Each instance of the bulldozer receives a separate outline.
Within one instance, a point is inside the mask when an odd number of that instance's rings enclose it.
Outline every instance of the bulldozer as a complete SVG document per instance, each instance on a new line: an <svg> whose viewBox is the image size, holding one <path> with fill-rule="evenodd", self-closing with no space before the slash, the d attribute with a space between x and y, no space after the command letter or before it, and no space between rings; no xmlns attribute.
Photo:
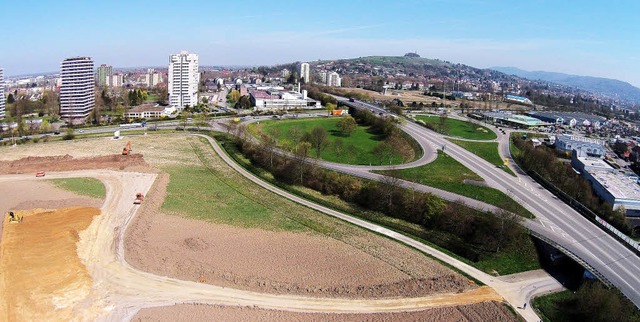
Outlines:
<svg viewBox="0 0 640 322"><path fill-rule="evenodd" d="M141 193L139 191L136 195L136 198L133 203L137 205L141 204L144 199L144 195Z"/></svg>
<svg viewBox="0 0 640 322"><path fill-rule="evenodd" d="M9 223L19 223L23 221L23 216L16 214L12 211L10 211L9 214Z"/></svg>
<svg viewBox="0 0 640 322"><path fill-rule="evenodd" d="M132 149L131 148L131 144L129 140L124 148L123 147L122 155L129 155L131 153Z"/></svg>

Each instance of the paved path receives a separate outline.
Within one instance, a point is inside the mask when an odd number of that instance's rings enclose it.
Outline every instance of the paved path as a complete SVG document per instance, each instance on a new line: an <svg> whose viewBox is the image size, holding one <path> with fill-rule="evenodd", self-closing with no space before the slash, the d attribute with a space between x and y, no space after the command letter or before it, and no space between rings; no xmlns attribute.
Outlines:
<svg viewBox="0 0 640 322"><path fill-rule="evenodd" d="M481 281L495 290L509 303L514 307L520 306L524 303L529 302L532 296L543 293L563 289L562 285L549 275L545 273L532 279L527 279L514 283L506 282L481 271L446 254L406 236L383 227L342 213L306 200L265 182L234 162L218 145L214 140L207 136L199 135L209 140L214 149L224 161L241 174L255 183L279 195L308 207L386 236L403 243L430 255ZM526 309L519 312L527 321L539 321L539 317L530 309Z"/></svg>

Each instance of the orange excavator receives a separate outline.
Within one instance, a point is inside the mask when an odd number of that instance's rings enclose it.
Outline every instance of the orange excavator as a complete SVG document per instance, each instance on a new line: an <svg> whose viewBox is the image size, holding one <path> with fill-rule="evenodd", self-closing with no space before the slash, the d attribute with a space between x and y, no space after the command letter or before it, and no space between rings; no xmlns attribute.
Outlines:
<svg viewBox="0 0 640 322"><path fill-rule="evenodd" d="M129 155L131 153L132 149L131 148L131 144L129 140L124 148L123 147L122 155Z"/></svg>

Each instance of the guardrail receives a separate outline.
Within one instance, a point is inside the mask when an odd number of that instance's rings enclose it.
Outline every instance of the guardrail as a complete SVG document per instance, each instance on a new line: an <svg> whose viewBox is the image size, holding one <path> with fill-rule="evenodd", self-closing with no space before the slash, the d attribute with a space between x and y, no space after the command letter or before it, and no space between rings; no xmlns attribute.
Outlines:
<svg viewBox="0 0 640 322"><path fill-rule="evenodd" d="M534 171L527 171L527 174L571 207L584 217L610 235L618 240L635 254L640 257L640 245L620 231L605 221L600 217L581 203L570 196L545 179L536 172Z"/></svg>

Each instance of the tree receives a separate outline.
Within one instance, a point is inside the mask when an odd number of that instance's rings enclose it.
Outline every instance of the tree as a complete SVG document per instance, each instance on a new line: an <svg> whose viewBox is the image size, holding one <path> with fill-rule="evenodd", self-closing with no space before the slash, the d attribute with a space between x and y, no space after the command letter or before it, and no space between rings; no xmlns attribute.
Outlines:
<svg viewBox="0 0 640 322"><path fill-rule="evenodd" d="M13 94L14 93L10 93L7 97L7 104L11 104L15 103L15 98Z"/></svg>
<svg viewBox="0 0 640 322"><path fill-rule="evenodd" d="M328 138L329 137L327 132L322 126L317 126L312 129L310 133L308 133L306 141L310 143L312 148L316 151L316 158L320 158L322 151L326 148L329 143Z"/></svg>
<svg viewBox="0 0 640 322"><path fill-rule="evenodd" d="M302 138L304 135L304 133L300 127L294 126L289 129L288 134L289 139L295 144L299 143Z"/></svg>
<svg viewBox="0 0 640 322"><path fill-rule="evenodd" d="M49 121L45 120L43 120L40 126L40 133L47 133L51 132L51 125Z"/></svg>
<svg viewBox="0 0 640 322"><path fill-rule="evenodd" d="M248 109L251 108L252 104L250 99L248 95L244 95L240 97L236 104L235 103L236 108L244 109Z"/></svg>
<svg viewBox="0 0 640 322"><path fill-rule="evenodd" d="M448 124L447 120L448 118L446 113L442 113L439 118L438 128L438 132L445 134L448 130Z"/></svg>
<svg viewBox="0 0 640 322"><path fill-rule="evenodd" d="M240 92L236 90L232 90L232 91L228 93L227 97L226 97L229 104L234 105L239 101L240 97Z"/></svg>
<svg viewBox="0 0 640 322"><path fill-rule="evenodd" d="M300 183L303 184L304 180L304 173L306 172L308 155L311 145L309 142L301 142L295 146L294 151L294 157L296 161L297 165L298 174L299 174Z"/></svg>
<svg viewBox="0 0 640 322"><path fill-rule="evenodd" d="M382 164L387 159L390 165L391 163L394 152L394 149L392 145L386 140L382 142L381 142L374 147L373 154L379 157L379 163Z"/></svg>
<svg viewBox="0 0 640 322"><path fill-rule="evenodd" d="M63 136L63 140L71 140L75 138L74 129L70 127L65 131L65 135Z"/></svg>
<svg viewBox="0 0 640 322"><path fill-rule="evenodd" d="M200 127L204 127L208 126L208 123L206 121L206 119L205 114L201 113L199 113L194 116L194 118L195 124L197 128L198 131L200 131Z"/></svg>
<svg viewBox="0 0 640 322"><path fill-rule="evenodd" d="M189 116L189 112L188 112L184 110L181 113L180 111L180 116L182 120L183 127L183 131L186 131L187 123Z"/></svg>
<svg viewBox="0 0 640 322"><path fill-rule="evenodd" d="M344 135L349 136L357 129L357 124L355 120L352 116L348 115L343 117L342 118L338 123L337 125L339 129Z"/></svg>
<svg viewBox="0 0 640 322"><path fill-rule="evenodd" d="M334 111L336 109L336 105L332 103L327 103L326 102L325 107L328 113L328 115L331 115L332 111Z"/></svg>

